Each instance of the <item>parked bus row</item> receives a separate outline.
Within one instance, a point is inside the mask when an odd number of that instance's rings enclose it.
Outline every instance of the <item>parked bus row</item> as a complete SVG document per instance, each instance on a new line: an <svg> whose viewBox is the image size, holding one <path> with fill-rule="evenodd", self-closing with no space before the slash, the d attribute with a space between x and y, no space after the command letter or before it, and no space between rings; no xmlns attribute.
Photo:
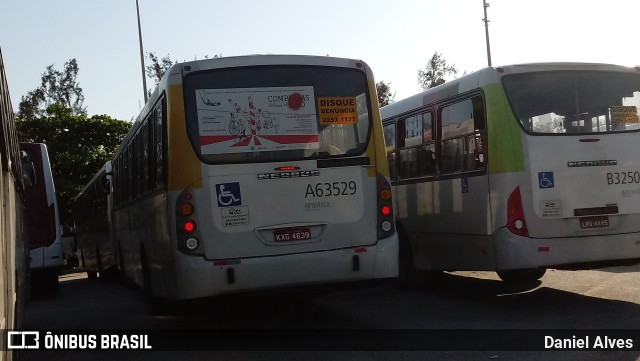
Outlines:
<svg viewBox="0 0 640 361"><path fill-rule="evenodd" d="M600 265L640 261L639 166L631 150L639 129L640 75L638 69L592 64L539 64L486 68L383 108L379 112L372 71L363 61L325 57L285 56L248 56L178 63L167 72L116 153L76 198L77 243L91 275L117 269L144 288L151 311L156 313L171 301L266 289L399 277L406 283L420 282L425 273L461 270L493 270L506 281L538 280L548 267L594 268Z"/></svg>

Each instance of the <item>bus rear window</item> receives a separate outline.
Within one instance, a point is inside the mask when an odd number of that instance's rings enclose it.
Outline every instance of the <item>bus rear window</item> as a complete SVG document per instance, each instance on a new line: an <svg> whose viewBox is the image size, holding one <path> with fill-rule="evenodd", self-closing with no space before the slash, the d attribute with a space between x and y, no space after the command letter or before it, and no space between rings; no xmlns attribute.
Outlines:
<svg viewBox="0 0 640 361"><path fill-rule="evenodd" d="M229 163L262 162L353 156L362 154L366 150L371 123L366 74L356 69L302 66L262 66L220 69L187 75L183 81L188 134L196 152L205 163Z"/></svg>
<svg viewBox="0 0 640 361"><path fill-rule="evenodd" d="M640 105L640 75L625 73L573 71L557 71L505 76L503 82L506 93L516 117L528 132L543 134L585 134L636 131L640 129L639 113Z"/></svg>

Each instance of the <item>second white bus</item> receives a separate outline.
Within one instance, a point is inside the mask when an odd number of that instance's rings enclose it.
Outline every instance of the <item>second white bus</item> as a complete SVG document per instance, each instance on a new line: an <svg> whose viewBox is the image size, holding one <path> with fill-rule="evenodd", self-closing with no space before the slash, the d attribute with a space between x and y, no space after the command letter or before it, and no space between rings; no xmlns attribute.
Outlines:
<svg viewBox="0 0 640 361"><path fill-rule="evenodd" d="M640 163L636 150L639 137L640 69L609 65L568 63L522 65L486 68L385 107L381 110L391 171L399 234L401 238L402 274L409 277L413 270L495 270L503 280L536 280L543 276L547 267L590 268L601 265L640 262Z"/></svg>
<svg viewBox="0 0 640 361"><path fill-rule="evenodd" d="M49 157L46 145L41 143L20 143L20 149L27 154L27 160L33 164L35 172L35 183L25 189L26 221L26 232L28 236L31 262L30 266L32 290L38 292L53 293L58 291L58 277L64 267L64 259L62 243L62 235L57 201Z"/></svg>

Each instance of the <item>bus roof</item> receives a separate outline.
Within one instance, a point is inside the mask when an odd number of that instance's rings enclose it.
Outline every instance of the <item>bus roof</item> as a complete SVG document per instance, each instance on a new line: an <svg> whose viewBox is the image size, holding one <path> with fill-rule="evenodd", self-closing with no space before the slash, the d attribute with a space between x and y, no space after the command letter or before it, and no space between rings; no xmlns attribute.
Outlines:
<svg viewBox="0 0 640 361"><path fill-rule="evenodd" d="M93 185L102 174L111 172L111 161L109 160L102 166L92 178L83 188L74 198L74 202L85 193L87 189Z"/></svg>
<svg viewBox="0 0 640 361"><path fill-rule="evenodd" d="M197 71L226 68L253 66L278 65L290 65L294 64L303 65L344 67L351 68L355 67L364 69L369 79L373 79L373 74L371 69L363 60L325 56L301 55L255 54L257 55L250 55L213 58L177 63L173 64L165 73L134 122L113 156L112 160L116 159L119 154L123 151L123 148L135 134L143 122L145 117L156 104L165 88L170 84L174 82L175 76L182 77L183 71Z"/></svg>
<svg viewBox="0 0 640 361"><path fill-rule="evenodd" d="M550 62L548 63L528 63L491 67L487 67L416 94L381 108L381 116L383 120L406 113L438 101L446 99L471 90L477 89L480 85L498 82L502 76L512 74L549 71L575 70L592 71L619 71L621 72L640 73L640 66L634 68L610 64L590 63L568 62Z"/></svg>

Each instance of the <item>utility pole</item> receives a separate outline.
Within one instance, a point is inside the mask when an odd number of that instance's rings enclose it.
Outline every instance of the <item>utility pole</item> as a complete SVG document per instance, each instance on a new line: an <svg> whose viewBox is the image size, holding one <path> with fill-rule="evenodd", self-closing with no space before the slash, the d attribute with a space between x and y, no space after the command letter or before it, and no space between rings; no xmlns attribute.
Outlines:
<svg viewBox="0 0 640 361"><path fill-rule="evenodd" d="M485 1L487 0L483 0L484 12L484 19L481 19L484 21L485 25L486 44L487 52L488 66L491 66L491 58L490 47L489 36L488 25L489 21L487 15L487 8L491 5Z"/></svg>
<svg viewBox="0 0 640 361"><path fill-rule="evenodd" d="M142 75L143 85L143 90L145 103L145 105L148 99L145 73L144 56L143 45L141 31L141 27L139 11L138 0L136 0L137 20L138 25L139 41L140 52L141 64Z"/></svg>

